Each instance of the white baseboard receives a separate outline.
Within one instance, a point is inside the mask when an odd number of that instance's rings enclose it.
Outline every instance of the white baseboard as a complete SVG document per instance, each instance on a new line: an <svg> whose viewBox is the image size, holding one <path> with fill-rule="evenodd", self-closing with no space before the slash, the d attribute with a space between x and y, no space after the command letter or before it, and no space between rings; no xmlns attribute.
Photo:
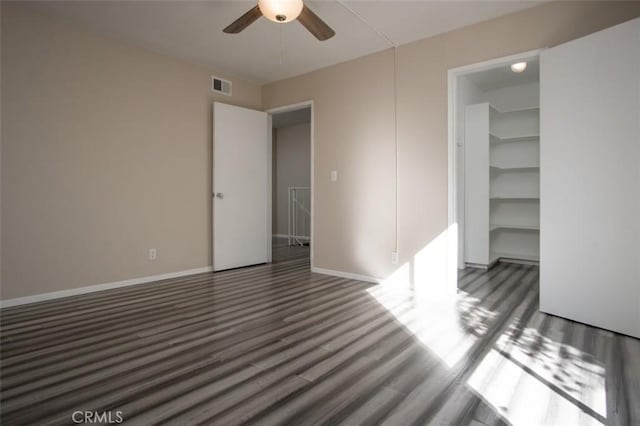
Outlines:
<svg viewBox="0 0 640 426"><path fill-rule="evenodd" d="M317 273L334 276L356 280L374 283L382 283L385 279L375 277L356 274L340 271L321 268L316 267L312 267L311 270L312 272Z"/></svg>
<svg viewBox="0 0 640 426"><path fill-rule="evenodd" d="M135 285L168 279L175 278L202 273L213 272L213 266L199 268L137 278L114 282L94 285L66 290L38 294L30 296L8 299L0 301L0 308L4 308L55 299L107 290Z"/></svg>

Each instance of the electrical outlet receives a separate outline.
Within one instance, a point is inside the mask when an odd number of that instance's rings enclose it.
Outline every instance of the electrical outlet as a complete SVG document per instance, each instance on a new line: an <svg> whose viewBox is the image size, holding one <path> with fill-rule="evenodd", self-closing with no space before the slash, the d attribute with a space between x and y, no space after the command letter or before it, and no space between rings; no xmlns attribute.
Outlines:
<svg viewBox="0 0 640 426"><path fill-rule="evenodd" d="M157 260L157 249L155 248L150 248L149 251L149 260Z"/></svg>
<svg viewBox="0 0 640 426"><path fill-rule="evenodd" d="M338 179L338 171L336 170L332 170L331 173L331 180L332 182L336 182Z"/></svg>
<svg viewBox="0 0 640 426"><path fill-rule="evenodd" d="M399 260L398 252L392 252L391 255L391 263L394 264L398 264Z"/></svg>

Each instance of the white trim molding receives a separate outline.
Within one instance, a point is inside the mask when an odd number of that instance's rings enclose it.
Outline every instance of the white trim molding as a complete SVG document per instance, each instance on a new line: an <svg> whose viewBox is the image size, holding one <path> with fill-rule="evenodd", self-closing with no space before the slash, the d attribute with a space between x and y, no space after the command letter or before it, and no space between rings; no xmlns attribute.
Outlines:
<svg viewBox="0 0 640 426"><path fill-rule="evenodd" d="M458 171L457 166L458 155L456 147L456 140L458 136L456 132L456 121L458 82L458 77L471 73L487 70L503 65L508 65L526 58L539 57L543 49L536 49L528 51L449 69L447 73L448 99L447 137L448 145L448 161L447 174L448 178L447 197L448 219L448 229L452 230L455 225L455 233L449 233L448 240L448 261L449 285L457 285L457 269L463 269L465 265L463 253L463 247L458 247L458 233L465 233L464 226L457 225L458 215L457 194L459 182L457 182Z"/></svg>
<svg viewBox="0 0 640 426"><path fill-rule="evenodd" d="M311 270L313 273L317 273L344 278L374 283L379 284L384 282L384 279L375 277L334 270L316 267L312 267Z"/></svg>
<svg viewBox="0 0 640 426"><path fill-rule="evenodd" d="M152 282L157 281L204 273L213 272L213 266L198 268L169 273L136 278L125 280L88 286L65 290L57 291L10 299L0 300L0 308L4 308L39 302L61 298L91 293Z"/></svg>
<svg viewBox="0 0 640 426"><path fill-rule="evenodd" d="M315 127L315 118L314 120L315 108L313 99L300 102L268 109L265 111L271 115L278 113L288 112L303 109L308 107L311 109L310 126L310 186L311 190L310 221L310 263L312 271L315 263L314 256L314 227L315 193L314 189L315 159L314 149Z"/></svg>

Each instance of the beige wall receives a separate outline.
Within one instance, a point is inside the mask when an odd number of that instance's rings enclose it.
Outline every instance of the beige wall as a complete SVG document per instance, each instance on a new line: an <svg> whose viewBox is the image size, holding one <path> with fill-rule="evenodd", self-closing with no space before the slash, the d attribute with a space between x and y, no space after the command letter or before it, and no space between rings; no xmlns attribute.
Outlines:
<svg viewBox="0 0 640 426"><path fill-rule="evenodd" d="M211 115L210 70L67 27L15 5L2 2L1 187L2 299L208 266L211 258ZM396 239L395 203L396 199L392 52L386 51L263 87L220 73L234 82L234 96L217 100L245 106L270 108L313 98L315 118L315 265L320 267L386 278L396 267L389 262ZM426 252L442 265L443 251L432 242L447 226L447 69L541 47L556 45L640 15L640 2L556 2L398 48L399 236L401 264L410 263L412 276L418 275L413 261ZM147 258L150 247L158 248L158 261L150 262ZM339 170L339 182L330 183L330 170Z"/></svg>
<svg viewBox="0 0 640 426"><path fill-rule="evenodd" d="M260 108L260 86L221 73L132 47L59 24L19 6L2 2L2 195L2 299L11 298L207 266L211 263L211 170L212 100L256 108ZM211 96L210 75L215 74L233 80L233 98ZM158 248L158 261L147 260L150 247Z"/></svg>
<svg viewBox="0 0 640 426"><path fill-rule="evenodd" d="M273 214L273 234L284 235L288 234L288 187L310 187L310 123L303 123L274 129L274 137L273 154L275 161L273 188L276 196ZM310 221L301 215L299 224L300 235L310 235ZM301 198L301 202L307 201Z"/></svg>
<svg viewBox="0 0 640 426"><path fill-rule="evenodd" d="M315 265L319 267L372 276L387 277L397 268L389 260L395 245L395 157L393 99L393 56L390 50L264 86L262 107L266 109L312 99L314 103L314 117ZM437 266L446 264L446 248L436 239L447 227L447 69L539 48L550 47L613 25L640 15L640 2L561 2L549 4L402 46L398 50L399 222L400 265L409 265L409 274L415 276L420 262ZM329 182L330 169L339 169L340 180L335 183Z"/></svg>

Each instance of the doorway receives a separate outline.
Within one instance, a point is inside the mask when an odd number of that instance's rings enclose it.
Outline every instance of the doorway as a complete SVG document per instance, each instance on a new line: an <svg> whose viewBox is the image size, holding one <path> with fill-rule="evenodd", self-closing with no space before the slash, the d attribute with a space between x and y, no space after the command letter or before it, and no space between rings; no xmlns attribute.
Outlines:
<svg viewBox="0 0 640 426"><path fill-rule="evenodd" d="M303 103L268 111L271 119L271 139L272 155L271 162L272 182L271 186L272 200L272 261L276 263L307 258L311 258L313 241L312 236L312 152L313 116L311 103Z"/></svg>
<svg viewBox="0 0 640 426"><path fill-rule="evenodd" d="M457 227L457 267L461 269L468 266L489 268L499 261L537 264L539 260L540 242L540 98L539 51L534 51L449 70L449 224Z"/></svg>

